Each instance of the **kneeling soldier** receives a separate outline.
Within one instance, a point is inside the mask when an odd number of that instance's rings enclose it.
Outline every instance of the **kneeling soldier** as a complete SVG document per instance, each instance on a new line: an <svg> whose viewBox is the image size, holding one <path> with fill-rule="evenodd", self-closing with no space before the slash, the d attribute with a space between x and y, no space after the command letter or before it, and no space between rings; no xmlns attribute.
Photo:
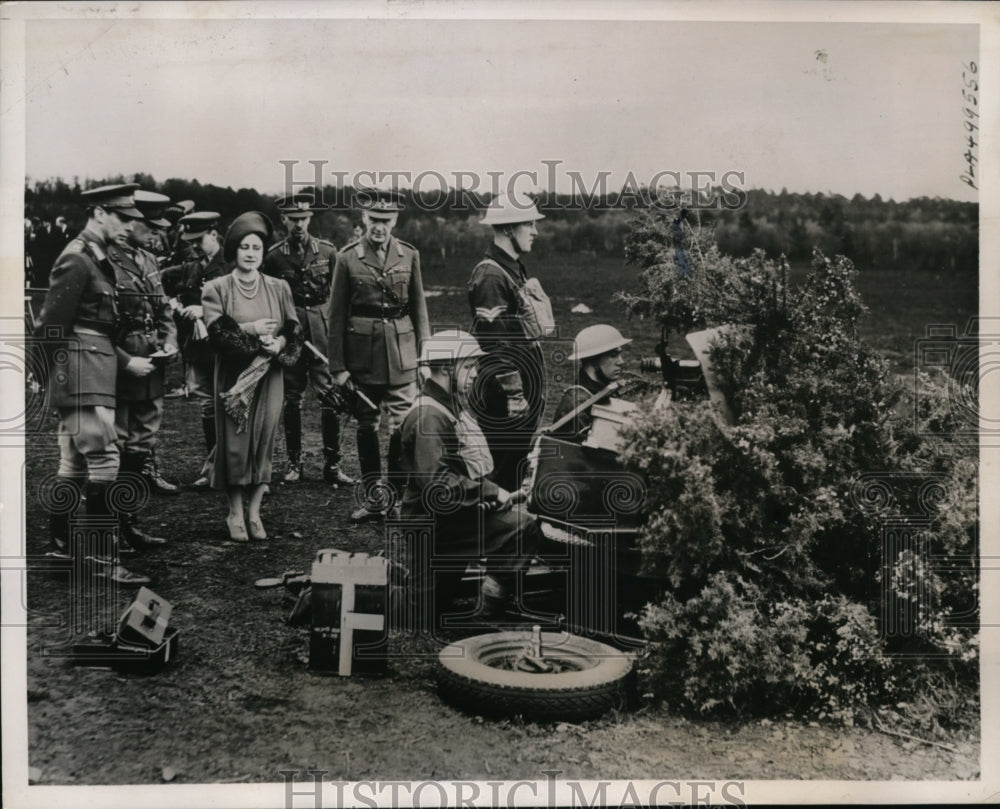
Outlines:
<svg viewBox="0 0 1000 809"><path fill-rule="evenodd" d="M433 553L472 562L487 557L490 574L483 586L484 615L497 614L510 598L517 571L526 568L543 537L537 523L516 503L525 496L521 490L512 494L487 478L494 465L484 436L468 408L468 400L477 372L478 359L485 355L474 338L462 331L451 330L432 335L422 345L420 361L430 372L402 426L402 468L408 475L401 511L402 519L433 519ZM451 587L436 593L438 605L446 603Z"/></svg>

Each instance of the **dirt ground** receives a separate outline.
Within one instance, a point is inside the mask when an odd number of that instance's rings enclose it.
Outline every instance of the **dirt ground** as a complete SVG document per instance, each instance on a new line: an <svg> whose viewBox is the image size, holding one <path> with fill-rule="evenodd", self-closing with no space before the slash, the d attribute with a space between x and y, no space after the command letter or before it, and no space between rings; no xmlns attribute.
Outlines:
<svg viewBox="0 0 1000 809"><path fill-rule="evenodd" d="M437 646L430 638L393 636L390 649L397 655L383 678L337 678L311 673L304 664L308 632L285 625L291 602L284 590L254 590L254 579L308 568L317 548L375 551L384 545L378 525L352 526L348 520L354 494L321 483L317 407L310 399L305 418L306 482L295 487L274 485L262 513L271 538L243 546L227 540L223 495L186 490L177 497L155 497L141 514L140 526L170 538L169 547L128 560L129 567L154 577L153 590L175 606L170 624L181 631L178 657L158 676L140 676L76 667L53 652L71 636L67 579L37 570L27 576L29 751L41 784L157 784L168 778L177 783L281 781L280 770L324 769L329 780L388 779L544 779L543 769L560 769L570 779L628 779L678 777L714 779L937 780L975 779L980 771L979 728L970 728L950 739L953 751L871 730L786 720L731 723L686 720L644 703L633 713L616 713L577 725L485 720L456 711L438 698L434 677ZM181 398L167 401L159 456L164 475L181 483L195 479L202 459L198 405ZM40 482L55 470L57 450L52 434L31 437L26 455L26 546L29 557L44 551L47 519L37 499ZM343 446L348 471L357 473L353 425L345 430ZM135 589L124 589L116 598L116 614L131 601ZM591 301L595 319L611 304ZM461 312L465 297L452 294L451 307ZM285 451L280 437L276 460L281 469Z"/></svg>

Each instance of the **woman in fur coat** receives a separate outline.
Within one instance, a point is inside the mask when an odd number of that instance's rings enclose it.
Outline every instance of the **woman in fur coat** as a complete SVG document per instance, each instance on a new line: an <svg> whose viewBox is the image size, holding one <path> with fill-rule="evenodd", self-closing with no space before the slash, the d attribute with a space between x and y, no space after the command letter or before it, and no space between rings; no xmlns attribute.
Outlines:
<svg viewBox="0 0 1000 809"><path fill-rule="evenodd" d="M206 284L201 295L204 318L215 352L215 415L217 443L209 477L212 488L226 490L230 510L226 521L231 539L238 541L267 538L260 514L261 501L272 474L272 455L284 397L282 366L294 364L301 349L299 326L290 289L286 282L258 272L274 230L270 220L260 212L247 212L236 218L227 231L223 246L225 260L237 263L233 271Z"/></svg>

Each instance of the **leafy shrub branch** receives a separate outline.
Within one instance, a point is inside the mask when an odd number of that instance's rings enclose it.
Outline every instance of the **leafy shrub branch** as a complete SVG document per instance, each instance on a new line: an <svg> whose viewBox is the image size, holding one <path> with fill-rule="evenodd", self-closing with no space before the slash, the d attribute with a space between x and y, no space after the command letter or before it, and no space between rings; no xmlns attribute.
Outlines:
<svg viewBox="0 0 1000 809"><path fill-rule="evenodd" d="M711 362L738 420L725 426L704 402L679 402L643 414L632 429L625 456L647 478L649 518L641 537L648 564L670 584L664 600L647 608L640 621L652 645L647 660L652 690L678 707L699 712L797 711L852 720L859 706L904 698L910 690L946 681L962 688L976 681L976 618L977 460L975 443L960 440L954 402L974 397L966 390L957 397L953 380L921 378L919 398L890 376L887 363L859 337L858 325L866 310L856 288L856 272L849 259L815 254L806 281L792 290L784 257L774 261L759 250L744 260L723 255L707 235L683 220L642 213L627 240L627 257L643 269L640 288L620 296L631 314L649 318L681 333L725 324L711 351Z"/></svg>

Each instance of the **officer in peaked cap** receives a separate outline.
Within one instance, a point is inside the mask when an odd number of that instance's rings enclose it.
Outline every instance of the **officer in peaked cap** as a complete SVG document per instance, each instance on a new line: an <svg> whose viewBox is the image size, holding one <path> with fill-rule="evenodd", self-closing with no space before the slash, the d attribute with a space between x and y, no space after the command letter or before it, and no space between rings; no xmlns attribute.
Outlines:
<svg viewBox="0 0 1000 809"><path fill-rule="evenodd" d="M180 238L184 230L179 224L180 219L194 211L195 203L190 200L185 200L169 205L164 211L163 215L170 225L161 233L160 239L164 248L160 252L161 257L160 262L162 266L173 266L195 258L194 250L191 245Z"/></svg>
<svg viewBox="0 0 1000 809"><path fill-rule="evenodd" d="M341 386L350 378L379 409L358 414L357 440L359 463L364 480L364 503L351 515L355 522L384 514L390 505L382 495L388 492L380 485L381 467L378 431L381 409L387 412L391 433L387 463L389 478L398 500L402 488L401 445L398 429L416 394L417 364L420 346L429 333L428 318L417 249L391 235L402 206L396 193L383 193L360 199L365 236L350 243L337 254L329 303L330 367L334 383Z"/></svg>
<svg viewBox="0 0 1000 809"><path fill-rule="evenodd" d="M121 466L115 423L118 359L119 310L115 269L106 254L112 244L123 243L142 214L136 207L133 194L138 186L129 184L94 188L81 195L88 208L85 228L67 244L52 268L50 286L38 318L37 337L41 344L47 369L49 403L59 413L58 440L60 460L52 491L49 556L67 560L81 554L94 565L98 574L123 584L146 584L149 578L130 572L120 564L115 503L124 499L111 491ZM87 547L73 547L73 513L85 493L88 530L81 536Z"/></svg>
<svg viewBox="0 0 1000 809"><path fill-rule="evenodd" d="M164 287L172 302L172 306L178 318L178 329L182 353L186 364L185 380L188 394L200 401L203 432L208 454L214 448L216 441L214 405L214 354L211 350L204 321L201 302L202 288L209 281L222 276L232 268L225 260L222 248L222 238L219 227L220 216L217 212L203 211L191 213L181 217L178 223L184 227L180 239L197 247L198 258L164 270ZM192 485L197 489L207 491L210 487L205 469Z"/></svg>
<svg viewBox="0 0 1000 809"><path fill-rule="evenodd" d="M313 344L324 356L330 353L325 309L330 295L331 280L337 251L332 243L310 235L309 228L314 212L323 209L316 207L313 195L301 193L283 198L276 203L288 235L270 248L262 268L263 273L285 280L291 289L297 315L303 330L303 338ZM323 479L334 486L355 483L341 468L339 413L324 398L333 385L328 366L311 351L303 350L296 365L284 368L284 407L283 416L288 466L283 479L285 483L297 483L303 478L302 457L302 396L309 380L321 404L321 434L324 456Z"/></svg>
<svg viewBox="0 0 1000 809"><path fill-rule="evenodd" d="M167 196L139 189L135 193L136 206L145 216L136 221L125 247L111 246L108 252L116 271L121 312L120 341L117 347L119 366L116 423L121 454L121 471L123 475L143 476L155 494L177 494L180 490L160 477L155 460L155 449L163 415L165 364L178 354L177 332L169 305L160 281L160 273L155 257L146 248L170 222L163 216L170 201ZM126 540L136 547L165 544L165 540L146 535L135 526L133 513L123 514L121 531Z"/></svg>

